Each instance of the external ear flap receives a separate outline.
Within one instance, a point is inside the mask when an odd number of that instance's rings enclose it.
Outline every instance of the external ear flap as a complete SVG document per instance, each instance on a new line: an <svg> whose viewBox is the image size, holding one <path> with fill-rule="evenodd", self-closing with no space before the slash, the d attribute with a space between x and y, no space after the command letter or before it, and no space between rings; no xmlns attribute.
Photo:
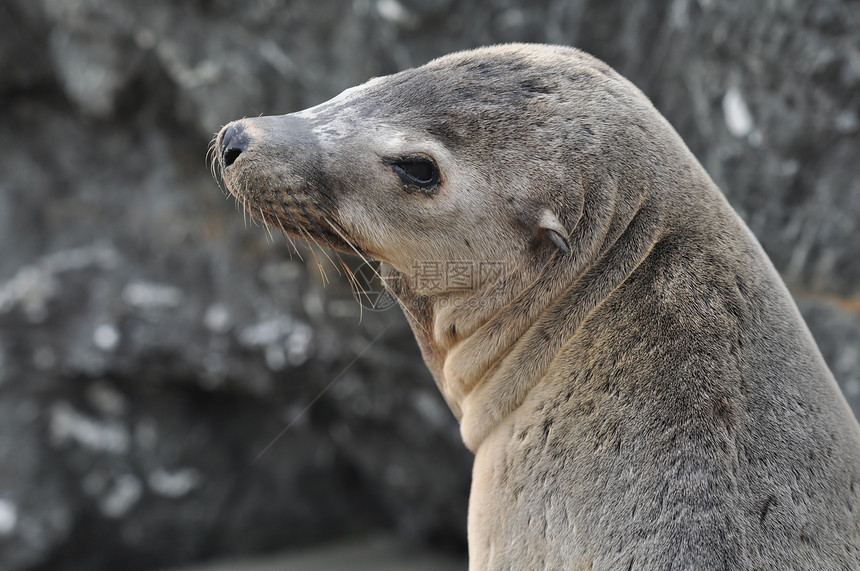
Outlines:
<svg viewBox="0 0 860 571"><path fill-rule="evenodd" d="M546 207L541 212L539 223L539 227L546 230L548 236L555 246L565 254L570 256L571 250L567 237L567 232L561 224L554 212Z"/></svg>
<svg viewBox="0 0 860 571"><path fill-rule="evenodd" d="M571 254L571 250L567 239L562 236L557 232L553 230L548 230L549 237L552 241L564 254L569 255Z"/></svg>

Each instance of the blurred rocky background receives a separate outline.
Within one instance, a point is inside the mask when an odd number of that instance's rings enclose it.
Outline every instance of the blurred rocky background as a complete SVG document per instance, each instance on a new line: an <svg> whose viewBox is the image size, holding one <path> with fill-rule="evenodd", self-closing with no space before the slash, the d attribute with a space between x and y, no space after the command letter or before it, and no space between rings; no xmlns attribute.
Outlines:
<svg viewBox="0 0 860 571"><path fill-rule="evenodd" d="M433 551L463 554L471 456L462 447L453 418L436 392L399 310L360 313L344 280L330 270L326 288L311 256L290 258L288 247L249 224L218 188L203 157L219 126L237 117L290 112L319 102L358 82L419 64L453 50L509 40L574 44L602 58L639 85L675 126L763 243L793 291L828 362L856 411L860 404L860 2L813 0L718 2L711 0L492 0L293 0L2 0L0 11L0 566L5 570L150 569L219 557L285 550L382 533Z"/></svg>

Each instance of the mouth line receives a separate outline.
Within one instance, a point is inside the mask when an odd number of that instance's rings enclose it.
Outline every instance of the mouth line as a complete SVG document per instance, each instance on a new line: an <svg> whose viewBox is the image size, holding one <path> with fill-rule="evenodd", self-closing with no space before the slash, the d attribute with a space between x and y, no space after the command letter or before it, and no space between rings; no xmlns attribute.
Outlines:
<svg viewBox="0 0 860 571"><path fill-rule="evenodd" d="M290 202L296 203L289 208L288 203L280 199L273 198L267 193L261 193L257 196L237 192L228 184L228 190L250 216L272 230L281 232L290 238L294 238L306 244L329 248L342 253L372 257L369 252L344 230L352 244L329 226L340 224L315 205L300 205L291 197Z"/></svg>
<svg viewBox="0 0 860 571"><path fill-rule="evenodd" d="M327 230L321 225L325 222L314 221L316 228L312 225L303 229L305 231L292 235L304 242L308 243L309 237L317 239L321 239L315 245L329 248L347 254L356 255L355 251L348 243L335 233ZM363 251L361 247L356 245L359 251Z"/></svg>

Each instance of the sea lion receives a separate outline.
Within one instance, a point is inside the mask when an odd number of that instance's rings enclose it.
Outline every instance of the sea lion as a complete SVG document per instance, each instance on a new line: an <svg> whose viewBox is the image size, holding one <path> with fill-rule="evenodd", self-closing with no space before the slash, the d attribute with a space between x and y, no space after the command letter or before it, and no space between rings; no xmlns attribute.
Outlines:
<svg viewBox="0 0 860 571"><path fill-rule="evenodd" d="M390 76L373 79L315 107L289 115L239 120L224 127L215 143L225 184L253 216L288 235L381 260L388 284L400 300L435 380L461 425L464 442L475 454L468 526L470 569L860 569L860 429L777 272L760 246L674 130L635 86L597 59L573 48L515 44L459 52ZM472 264L473 279L463 288L462 269ZM492 279L480 276L482 264L498 269Z"/></svg>

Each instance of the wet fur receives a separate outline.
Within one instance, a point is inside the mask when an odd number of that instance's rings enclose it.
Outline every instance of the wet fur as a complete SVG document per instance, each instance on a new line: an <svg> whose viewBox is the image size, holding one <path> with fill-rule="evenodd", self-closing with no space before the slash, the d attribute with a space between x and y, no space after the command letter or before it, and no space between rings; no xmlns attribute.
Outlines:
<svg viewBox="0 0 860 571"><path fill-rule="evenodd" d="M465 444L476 453L469 519L470 569L860 569L860 430L782 282L759 245L673 129L635 87L597 59L570 48L510 45L453 54L413 70L377 79L310 110L287 116L242 121L253 143L223 179L253 215L276 218L286 233L301 239L334 220L349 238L330 244L347 252L349 241L382 262L391 288L400 297L430 370L460 423ZM470 291L420 290L408 279L414 260L477 260L503 262L508 270L501 280ZM445 179L432 197L404 192L382 159L416 151L436 158ZM541 224L548 210L567 232L569 254ZM452 301L481 300L466 312Z"/></svg>

